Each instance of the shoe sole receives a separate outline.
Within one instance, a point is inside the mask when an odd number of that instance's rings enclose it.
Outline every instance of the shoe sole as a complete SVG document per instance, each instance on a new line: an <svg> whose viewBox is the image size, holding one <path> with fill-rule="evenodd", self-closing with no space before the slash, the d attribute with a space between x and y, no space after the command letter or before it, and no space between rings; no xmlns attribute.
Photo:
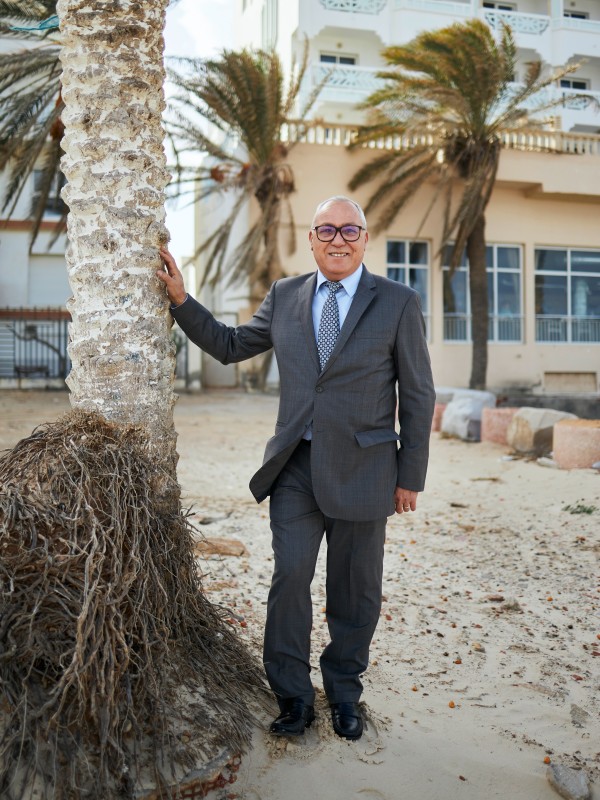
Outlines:
<svg viewBox="0 0 600 800"><path fill-rule="evenodd" d="M300 731L283 731L285 730L278 731L270 729L269 731L272 735L281 736L292 736L294 737L303 736L305 732L305 729L310 727L315 718L314 717L305 723L305 728Z"/></svg>

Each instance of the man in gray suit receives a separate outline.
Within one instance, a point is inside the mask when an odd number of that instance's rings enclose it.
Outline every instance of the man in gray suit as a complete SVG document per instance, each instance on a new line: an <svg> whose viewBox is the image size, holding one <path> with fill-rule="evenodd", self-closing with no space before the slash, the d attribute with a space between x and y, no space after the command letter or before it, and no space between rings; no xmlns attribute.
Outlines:
<svg viewBox="0 0 600 800"><path fill-rule="evenodd" d="M156 273L166 286L173 315L190 340L224 364L241 361L274 348L280 375L280 405L274 435L267 443L263 464L249 484L258 503L270 495L270 518L273 537L274 571L268 602L263 656L267 677L282 712L269 728L273 734L301 735L314 719L314 690L310 677L311 583L323 534L327 539L327 592L326 615L331 640L321 655L320 665L335 732L344 739L359 739L363 729L360 675L367 669L370 643L380 616L384 544L387 516L416 510L417 496L424 486L435 396L419 298L410 287L369 273L362 262L369 235L362 208L346 197L332 197L318 205L308 237L318 269L310 274L277 280L251 321L232 329L217 321L210 312L186 294L182 276L168 250L160 251L167 271ZM395 432L396 409L400 432Z"/></svg>

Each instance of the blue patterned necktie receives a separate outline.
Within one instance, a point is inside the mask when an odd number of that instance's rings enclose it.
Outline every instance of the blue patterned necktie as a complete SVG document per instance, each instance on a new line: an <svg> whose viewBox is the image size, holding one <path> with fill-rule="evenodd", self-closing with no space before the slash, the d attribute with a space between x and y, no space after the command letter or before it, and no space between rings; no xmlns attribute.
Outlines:
<svg viewBox="0 0 600 800"><path fill-rule="evenodd" d="M327 281L328 294L322 310L318 333L318 339L317 343L321 370L324 368L334 348L336 340L340 332L339 309L336 294L343 286L340 282Z"/></svg>

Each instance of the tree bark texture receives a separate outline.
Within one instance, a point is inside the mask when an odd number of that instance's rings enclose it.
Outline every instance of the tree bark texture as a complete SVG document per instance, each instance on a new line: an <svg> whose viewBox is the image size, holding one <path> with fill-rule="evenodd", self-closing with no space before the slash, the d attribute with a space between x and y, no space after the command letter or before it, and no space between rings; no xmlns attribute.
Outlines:
<svg viewBox="0 0 600 800"><path fill-rule="evenodd" d="M175 349L170 337L170 321L166 296L154 273L162 265L156 249L170 238L165 225L164 190L171 177L166 169L161 116L164 106L163 31L168 0L57 0L62 46L64 121L66 129L62 167L68 182L62 194L69 207L67 265L73 296L67 304L72 316L69 353L73 367L68 379L73 407L97 411L113 422L144 424L158 459L172 470L175 464L175 434L173 424Z"/></svg>
<svg viewBox="0 0 600 800"><path fill-rule="evenodd" d="M472 231L467 241L467 255L469 263L469 285L471 308L472 348L472 367L469 385L471 389L485 390L488 358L488 329L489 317L486 263L485 218L483 214L478 218Z"/></svg>

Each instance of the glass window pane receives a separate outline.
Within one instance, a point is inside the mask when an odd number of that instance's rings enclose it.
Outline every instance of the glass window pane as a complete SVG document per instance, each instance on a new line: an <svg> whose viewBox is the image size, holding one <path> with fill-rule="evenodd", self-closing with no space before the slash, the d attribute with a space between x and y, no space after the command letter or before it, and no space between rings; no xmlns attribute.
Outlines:
<svg viewBox="0 0 600 800"><path fill-rule="evenodd" d="M466 313L467 309L467 294L466 290L467 278L466 273L462 271L455 272L451 280L450 280L448 271L444 271L444 279L443 283L444 293L444 314L459 313Z"/></svg>
<svg viewBox="0 0 600 800"><path fill-rule="evenodd" d="M392 241L387 241L387 262L390 264L401 264L405 263L405 243L402 241Z"/></svg>
<svg viewBox="0 0 600 800"><path fill-rule="evenodd" d="M497 290L498 294L497 301L498 314L501 316L520 315L520 288L519 275L514 273L503 273L499 272L497 276Z"/></svg>
<svg viewBox="0 0 600 800"><path fill-rule="evenodd" d="M403 283L406 283L405 272L406 272L405 268L401 267L387 267L387 277L392 280Z"/></svg>
<svg viewBox="0 0 600 800"><path fill-rule="evenodd" d="M323 63L336 63L337 59L335 55L321 54L320 55L320 62Z"/></svg>
<svg viewBox="0 0 600 800"><path fill-rule="evenodd" d="M488 270L487 275L488 297L488 309L490 314L493 314L495 309L494 304L494 273Z"/></svg>
<svg viewBox="0 0 600 800"><path fill-rule="evenodd" d="M428 313L427 279L427 270L423 269L417 269L413 268L409 270L409 283L410 287L417 291L420 296L422 308L424 314Z"/></svg>
<svg viewBox="0 0 600 800"><path fill-rule="evenodd" d="M572 315L580 317L600 317L600 277L572 277Z"/></svg>
<svg viewBox="0 0 600 800"><path fill-rule="evenodd" d="M543 315L558 316L567 315L568 311L567 306L567 284L566 277L562 277L550 275L537 275L535 279L535 295L536 315Z"/></svg>
<svg viewBox="0 0 600 800"><path fill-rule="evenodd" d="M428 265L428 246L426 242L411 242L409 245L409 264L417 264Z"/></svg>
<svg viewBox="0 0 600 800"><path fill-rule="evenodd" d="M535 267L536 271L540 271L544 270L551 271L567 271L567 250L536 249L535 254Z"/></svg>
<svg viewBox="0 0 600 800"><path fill-rule="evenodd" d="M493 261L494 249L492 246L486 246L485 251L485 257L486 269L492 269L494 265Z"/></svg>
<svg viewBox="0 0 600 800"><path fill-rule="evenodd" d="M516 247L509 247L499 246L497 249L497 265L498 269L507 269L516 270L520 269L520 248Z"/></svg>
<svg viewBox="0 0 600 800"><path fill-rule="evenodd" d="M571 270L575 272L591 272L600 275L600 251L571 250Z"/></svg>
<svg viewBox="0 0 600 800"><path fill-rule="evenodd" d="M355 65L356 61L357 60L353 57L349 56L340 56L339 61L340 64L349 65Z"/></svg>
<svg viewBox="0 0 600 800"><path fill-rule="evenodd" d="M443 249L442 258L442 266L447 266L450 261L450 256L453 249L452 245L448 245ZM467 261L466 250L464 250L459 263L459 267L466 267Z"/></svg>

